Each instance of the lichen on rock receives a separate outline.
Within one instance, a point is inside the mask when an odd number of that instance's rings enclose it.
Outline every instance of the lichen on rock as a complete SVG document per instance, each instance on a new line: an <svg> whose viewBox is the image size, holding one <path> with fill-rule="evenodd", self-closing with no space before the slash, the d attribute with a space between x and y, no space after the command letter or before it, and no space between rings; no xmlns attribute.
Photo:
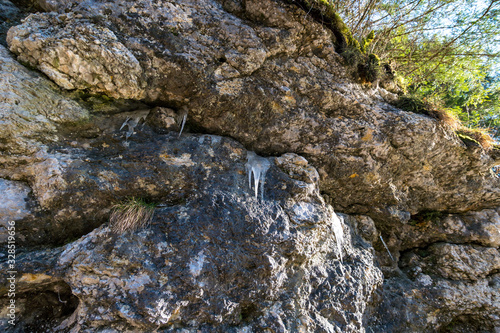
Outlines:
<svg viewBox="0 0 500 333"><path fill-rule="evenodd" d="M130 51L121 43L113 32L107 28L88 21L73 18L71 14L43 13L45 14L33 14L26 18L23 24L10 29L7 36L7 41L11 51L19 55L19 60L37 68L64 89L71 90L75 89L86 90L96 93L104 93L113 98L136 99L141 99L145 96L144 91L145 83L142 77L143 71L138 61Z"/></svg>

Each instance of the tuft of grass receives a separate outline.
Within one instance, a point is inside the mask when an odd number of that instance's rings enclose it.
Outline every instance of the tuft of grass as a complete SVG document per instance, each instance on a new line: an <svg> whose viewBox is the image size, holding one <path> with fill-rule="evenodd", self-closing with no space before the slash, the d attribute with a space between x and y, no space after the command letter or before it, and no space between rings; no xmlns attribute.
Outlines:
<svg viewBox="0 0 500 333"><path fill-rule="evenodd" d="M468 128L464 126L456 130L456 133L462 141L467 141L476 143L482 147L486 150L490 150L494 148L495 144L494 140L489 133L488 129L482 128Z"/></svg>
<svg viewBox="0 0 500 333"><path fill-rule="evenodd" d="M452 130L454 130L458 137L465 143L471 143L479 145L486 150L490 150L494 148L495 142L489 133L488 129L480 128L469 128L463 125L456 115L452 111L445 108L434 102L415 96L410 95L401 96L394 104L394 106L406 111L427 115L439 121L447 126Z"/></svg>
<svg viewBox="0 0 500 333"><path fill-rule="evenodd" d="M149 203L139 198L130 198L119 204L112 205L112 211L110 217L110 222L111 230L116 233L122 233L131 230L131 231L146 227L152 219L156 206L155 204Z"/></svg>
<svg viewBox="0 0 500 333"><path fill-rule="evenodd" d="M426 99L411 95L405 95L399 97L397 101L393 105L403 110L415 113L422 114L426 115L437 120L446 125L453 130L457 130L463 126L460 121L453 112L443 107L436 103Z"/></svg>

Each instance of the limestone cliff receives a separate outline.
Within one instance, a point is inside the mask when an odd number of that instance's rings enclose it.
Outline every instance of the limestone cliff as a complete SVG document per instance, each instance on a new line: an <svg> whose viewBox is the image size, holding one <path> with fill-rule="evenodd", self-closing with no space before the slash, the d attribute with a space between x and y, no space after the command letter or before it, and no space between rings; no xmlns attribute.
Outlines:
<svg viewBox="0 0 500 333"><path fill-rule="evenodd" d="M489 170L499 163L499 153L462 142L452 130L428 117L399 110L389 103L395 96L381 88L357 85L335 48L335 35L293 1L267 0L113 0L34 0L0 3L18 16L26 15L21 23L14 19L0 49L0 191L0 239L8 245L10 228L15 224L16 259L12 268L7 248L1 255L3 281L7 281L15 267L15 325L9 324L10 282L0 291L1 329L8 332L495 332L500 331L500 181ZM154 217L147 228L116 234L107 223L115 205L132 196L155 204ZM269 168L261 180L262 198L248 176L254 151ZM188 121L180 136L183 119Z"/></svg>

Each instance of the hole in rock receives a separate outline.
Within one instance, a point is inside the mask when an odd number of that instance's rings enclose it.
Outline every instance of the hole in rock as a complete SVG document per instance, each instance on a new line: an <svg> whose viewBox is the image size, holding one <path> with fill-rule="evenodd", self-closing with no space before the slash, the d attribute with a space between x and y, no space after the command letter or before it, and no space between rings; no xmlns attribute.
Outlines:
<svg viewBox="0 0 500 333"><path fill-rule="evenodd" d="M486 333L495 332L495 328L490 319L484 317L480 315L462 315L456 317L448 324L444 326L439 329L438 333L464 332Z"/></svg>
<svg viewBox="0 0 500 333"><path fill-rule="evenodd" d="M244 322L249 322L253 320L255 318L259 316L258 309L257 305L251 303L249 304L243 305L241 308L241 321Z"/></svg>
<svg viewBox="0 0 500 333"><path fill-rule="evenodd" d="M10 325L4 326L5 332L28 332L32 333L45 332L52 332L66 319L72 315L78 306L79 302L78 298L72 294L71 288L65 283L60 281L51 284L39 285L33 289L29 290L23 290L16 294L16 322L15 326ZM11 299L5 296L0 302L2 309L6 309Z"/></svg>

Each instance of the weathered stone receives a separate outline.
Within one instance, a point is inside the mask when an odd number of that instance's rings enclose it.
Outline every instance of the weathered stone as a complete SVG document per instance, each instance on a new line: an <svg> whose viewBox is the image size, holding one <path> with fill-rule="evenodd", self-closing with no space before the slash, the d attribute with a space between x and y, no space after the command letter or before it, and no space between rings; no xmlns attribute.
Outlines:
<svg viewBox="0 0 500 333"><path fill-rule="evenodd" d="M8 265L3 264L0 278L5 282L0 289L0 305L2 310L1 314L0 329L5 332L28 332L49 331L54 332L58 331L55 327L59 325L75 311L79 302L77 298L73 295L68 284L64 282L54 269L62 249L57 249L27 253L17 253L15 260L14 269ZM11 300L15 300L15 316L14 325L8 322L13 319L6 314L12 314L8 306L12 306ZM14 274L15 280L11 279Z"/></svg>
<svg viewBox="0 0 500 333"><path fill-rule="evenodd" d="M58 93L48 80L26 69L14 60L7 50L0 44L0 74L2 81L0 88L0 119L2 123L2 130L0 134L0 150L13 154L28 154L36 152L40 147L40 143L57 142L56 127L59 124L81 122L89 117L89 112L75 102L66 98Z"/></svg>
<svg viewBox="0 0 500 333"><path fill-rule="evenodd" d="M335 53L332 34L295 6L272 0L236 2L223 1L224 7L214 0L194 1L165 1L152 5L147 1L116 0L111 2L90 2L85 6L69 5L76 14L58 15L54 13L32 15L22 25L12 29L9 35L10 47L22 59L38 66L63 87L87 89L117 97L142 98L155 103L168 103L177 107L188 104L191 124L211 133L230 135L254 151L275 155L292 152L305 156L320 171L322 191L331 195L335 208L348 213L367 214L376 220L399 219L426 210L441 210L461 212L500 204L499 180L490 177L489 168L498 162L484 151L468 149L453 132L427 117L400 111L386 104L380 95L388 95L382 90L365 91L361 86L350 83L340 57ZM92 53L93 63L84 61L78 50ZM69 59L63 54L76 54L75 59ZM83 64L73 71L70 64Z"/></svg>
<svg viewBox="0 0 500 333"><path fill-rule="evenodd" d="M11 1L5 0L0 0L0 44L6 46L6 34L10 27L19 24L21 19L23 15L19 9L14 5L13 5Z"/></svg>
<svg viewBox="0 0 500 333"><path fill-rule="evenodd" d="M451 281L438 278L432 278L428 275L416 271L415 280L411 281L406 278L386 278L380 297L384 298L382 304L373 311L372 316L368 316L367 326L372 328L373 332L445 332L450 330L454 332L495 332L500 326L500 295L498 291L500 287L500 275L496 274L476 282Z"/></svg>
<svg viewBox="0 0 500 333"><path fill-rule="evenodd" d="M400 243L400 249L404 250L419 247L425 247L426 245L438 242L446 242L459 244L464 243L474 243L489 247L500 247L500 210L498 209L487 209L475 212L470 212L463 214L447 214L435 213L433 218L431 213L424 214L419 216L414 216L408 223L400 225L397 232L391 232L391 237L397 238Z"/></svg>
<svg viewBox="0 0 500 333"><path fill-rule="evenodd" d="M246 200L222 192L200 198L185 205L159 209L150 229L135 234L111 235L108 228L100 229L67 248L58 262L67 270L67 278L74 292L82 302L82 311L77 319L80 329L102 328L100 308L106 308L105 322L114 322L113 328L145 331L159 327L203 327L211 331L230 332L245 328L256 331L279 326L284 331L294 331L293 326L309 332L333 329L356 333L361 329L365 300L373 290L380 276L373 266L369 267L370 257L367 252L357 251L351 252L349 241L345 244L348 255L342 266L332 251L334 241L327 220L303 226L292 223L286 211L271 202L258 202L250 197ZM329 298L324 297L331 287L343 292ZM352 279L336 278L341 267ZM358 288L369 288L362 295L354 291ZM239 215L246 215L247 219L233 219ZM204 214L192 214L200 209Z"/></svg>
<svg viewBox="0 0 500 333"><path fill-rule="evenodd" d="M173 109L167 108L159 107L152 109L148 116L148 120L147 118L148 123L156 132L164 134L173 131L179 131L180 133L181 125L179 122L179 116Z"/></svg>
<svg viewBox="0 0 500 333"><path fill-rule="evenodd" d="M107 226L101 227L57 252L34 253L29 257L20 258L18 272L21 282L32 276L33 284L20 284L34 294L45 280L47 284L43 292L50 292L61 278L68 283L80 302L73 317L61 323L62 314L54 324L85 332L92 332L107 328L148 332L153 329L173 327L191 329L202 328L208 331L233 332L241 330L261 331L267 329L279 329L287 333L299 329L305 332L332 331L358 332L363 329L363 318L367 302L381 280L381 272L373 266L371 251L357 247L349 235L339 240L333 230L333 211L319 196L317 177L302 182L303 175L317 175L305 159L289 153L272 165L265 179L264 201L254 198L245 173L246 152L232 140L208 135L187 135L178 140L175 132L175 140L172 136L158 137L164 146L151 146L151 137L147 143L158 157L149 156L140 143L141 158L158 173L162 167L171 178L162 180L147 179L153 175L134 162L143 173L134 181L140 185L142 195L152 192L146 181L160 189L161 183L170 182L171 188L187 189L183 179L190 179L191 189L175 202L167 202L173 196L157 194L156 200L160 203L151 226L144 230L114 235ZM85 187L95 206L103 205L98 193L107 191L105 186L93 189L92 181L102 170L86 170L88 177ZM122 151L122 161L131 161L125 154L138 154L136 147L142 133L135 133L129 140L128 152ZM58 191L67 191L72 187L71 170L62 170L65 186ZM57 263L47 267L35 262L40 256L51 262L57 257ZM336 250L338 240L342 242L342 263ZM295 171L290 176L280 168ZM120 186L120 179L114 178L115 186ZM189 151L193 154L180 154L175 151ZM350 227L340 222L346 231ZM68 201L82 200L73 197Z"/></svg>
<svg viewBox="0 0 500 333"><path fill-rule="evenodd" d="M66 15L53 13L43 15L31 15L25 20L25 24L10 29L6 39L11 50L20 55L19 60L39 69L61 87L70 90L77 89L88 90L95 93L105 93L113 98L140 99L144 97L144 89L145 84L142 79L142 69L139 63L132 53L119 41L113 32L106 28L87 21L80 22L74 20L71 14Z"/></svg>
<svg viewBox="0 0 500 333"><path fill-rule="evenodd" d="M46 319L38 327L48 331L219 332L380 332L493 331L500 327L498 263L500 184L488 171L498 161L498 154L463 144L451 130L427 117L404 112L385 103L395 97L384 90L354 84L334 47L334 35L300 8L277 0L58 1L36 1L37 6L53 13L35 13L9 32L9 46L21 61L40 69L62 88L93 93L94 97L72 92L87 109L66 98L46 80L19 65L6 50L0 48L1 116L6 128L0 132L0 176L11 200L7 207L18 207L21 213L1 216L5 222L14 215L19 252L16 262L20 322L15 328L2 326L0 330L32 331L38 315ZM120 234L111 233L106 223L112 207L129 196L158 204L151 225L146 229ZM262 180L263 199L255 198L254 184L249 187L247 164L251 149L270 167ZM1 258L0 278L8 278L6 256ZM179 138L180 124L187 111L188 125ZM6 289L1 289L0 306L7 305ZM329 203L342 213L338 222ZM110 98L130 98L136 101L114 100Z"/></svg>
<svg viewBox="0 0 500 333"><path fill-rule="evenodd" d="M6 20L14 16L18 15L20 11L11 1L5 0L0 0L0 17L2 20Z"/></svg>
<svg viewBox="0 0 500 333"><path fill-rule="evenodd" d="M40 8L41 10L49 12L52 11L61 11L65 9L69 4L73 2L72 0L36 0L34 1L36 5L36 6Z"/></svg>
<svg viewBox="0 0 500 333"><path fill-rule="evenodd" d="M0 193L2 193L2 198L0 202L0 242L7 242L8 234L9 230L15 230L15 222L32 214L28 206L30 200L29 196L31 189L26 184L19 182L6 180L0 178Z"/></svg>
<svg viewBox="0 0 500 333"><path fill-rule="evenodd" d="M440 276L447 279L462 281L470 280L474 281L482 279L500 270L500 253L496 248L467 245L462 245L443 243L438 243L430 246L424 249L420 249L415 252L407 253L401 264L403 267L408 266L415 266L427 274L432 274Z"/></svg>

